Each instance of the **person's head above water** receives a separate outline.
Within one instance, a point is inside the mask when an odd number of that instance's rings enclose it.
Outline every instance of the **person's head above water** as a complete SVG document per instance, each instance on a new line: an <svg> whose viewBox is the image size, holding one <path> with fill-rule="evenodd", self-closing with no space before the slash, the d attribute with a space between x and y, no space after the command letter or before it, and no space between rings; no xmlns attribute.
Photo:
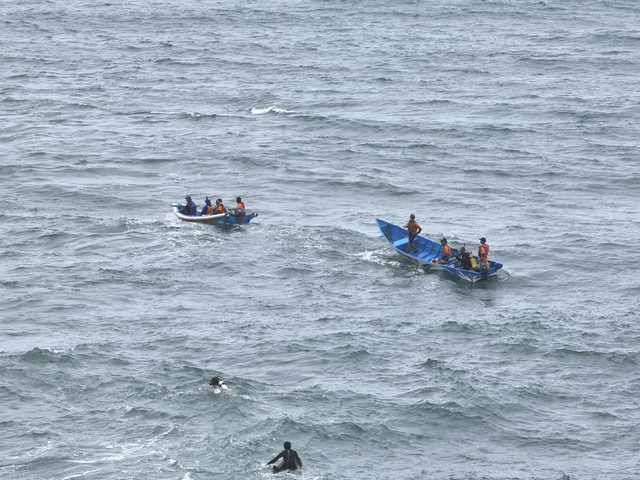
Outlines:
<svg viewBox="0 0 640 480"><path fill-rule="evenodd" d="M291 443L289 441L285 441L284 444L284 449L287 450L291 449Z"/></svg>
<svg viewBox="0 0 640 480"><path fill-rule="evenodd" d="M218 387L220 383L220 381L219 377L215 376L211 379L210 384L210 386L214 387Z"/></svg>

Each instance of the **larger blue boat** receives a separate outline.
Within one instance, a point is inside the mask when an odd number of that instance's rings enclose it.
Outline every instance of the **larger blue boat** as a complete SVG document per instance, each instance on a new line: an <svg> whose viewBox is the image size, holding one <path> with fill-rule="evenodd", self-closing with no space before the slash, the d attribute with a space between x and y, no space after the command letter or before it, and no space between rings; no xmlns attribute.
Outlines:
<svg viewBox="0 0 640 480"><path fill-rule="evenodd" d="M477 270L466 270L455 266L455 261L445 264L433 263L432 260L440 258L442 253L442 249L441 244L419 235L412 241L417 250L413 249L407 253L408 237L409 233L407 229L401 227L379 219L376 219L377 224L380 231L390 245L399 253L404 257L422 266L427 269L440 270L445 270L458 277L470 282L476 282L491 276L496 276L499 269L504 266L500 263L489 260L489 269L485 272Z"/></svg>

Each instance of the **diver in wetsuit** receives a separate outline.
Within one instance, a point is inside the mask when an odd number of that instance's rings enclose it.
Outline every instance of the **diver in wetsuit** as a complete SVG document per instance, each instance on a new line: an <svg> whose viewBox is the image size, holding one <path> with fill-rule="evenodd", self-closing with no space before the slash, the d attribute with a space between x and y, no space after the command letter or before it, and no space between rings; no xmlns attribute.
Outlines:
<svg viewBox="0 0 640 480"><path fill-rule="evenodd" d="M210 387L215 389L217 388L227 390L229 390L228 386L227 386L223 380L216 376L214 376L210 381Z"/></svg>
<svg viewBox="0 0 640 480"><path fill-rule="evenodd" d="M302 462L296 451L291 449L291 443L287 441L284 444L284 450L281 452L274 458L267 463L267 465L273 464L281 458L283 459L283 462L279 465L273 467L274 474L286 470L295 470L299 468L302 469Z"/></svg>
<svg viewBox="0 0 640 480"><path fill-rule="evenodd" d="M471 270L472 268L471 260L470 258L471 252L466 251L465 246L461 246L459 252L459 253L454 252L454 256L455 256L457 260L455 265L457 268L461 268L467 270Z"/></svg>

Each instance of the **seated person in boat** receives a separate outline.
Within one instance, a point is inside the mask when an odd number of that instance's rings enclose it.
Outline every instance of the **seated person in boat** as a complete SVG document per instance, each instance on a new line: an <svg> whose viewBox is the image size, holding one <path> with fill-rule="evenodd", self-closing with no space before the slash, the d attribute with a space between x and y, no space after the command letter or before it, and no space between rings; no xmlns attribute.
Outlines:
<svg viewBox="0 0 640 480"><path fill-rule="evenodd" d="M185 215L193 215L193 216L197 215L197 210L196 205L192 200L191 196L187 195L185 198L186 202L187 202L185 206L179 212Z"/></svg>
<svg viewBox="0 0 640 480"><path fill-rule="evenodd" d="M441 257L436 259L433 259L432 262L442 264L446 264L452 262L451 255L451 247L448 245L446 237L441 239L442 250Z"/></svg>
<svg viewBox="0 0 640 480"><path fill-rule="evenodd" d="M466 250L466 249L463 245L458 252L453 253L456 259L456 265L455 263L456 268L459 268L467 270L473 270L473 263L472 259L475 260L471 252Z"/></svg>
<svg viewBox="0 0 640 480"><path fill-rule="evenodd" d="M226 211L226 210L220 198L219 197L216 201L215 214L219 214L227 212Z"/></svg>
<svg viewBox="0 0 640 480"><path fill-rule="evenodd" d="M205 205L201 211L201 215L212 215L214 212L214 208L209 198L207 197L206 196Z"/></svg>

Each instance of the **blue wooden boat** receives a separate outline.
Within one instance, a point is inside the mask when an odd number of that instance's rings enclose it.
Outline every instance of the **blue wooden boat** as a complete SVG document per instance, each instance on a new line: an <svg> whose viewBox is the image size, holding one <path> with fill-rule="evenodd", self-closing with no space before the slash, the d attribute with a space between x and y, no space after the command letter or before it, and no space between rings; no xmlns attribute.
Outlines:
<svg viewBox="0 0 640 480"><path fill-rule="evenodd" d="M258 212L246 212L243 216L239 215L236 215L235 209L227 209L229 211L221 214L207 215L203 215L198 211L196 215L186 215L182 213L182 209L187 205L179 203L173 203L171 205L176 216L183 221L207 224L214 224L220 226L235 226L247 224L254 218L258 216Z"/></svg>
<svg viewBox="0 0 640 480"><path fill-rule="evenodd" d="M377 224L380 231L390 245L399 253L404 257L422 266L427 269L440 270L445 270L458 277L471 282L476 282L491 276L496 276L499 269L504 266L500 263L489 260L489 268L487 272L472 270L466 270L455 266L455 257L450 263L446 264L433 263L432 260L441 258L442 250L441 244L426 238L419 235L414 239L413 244L417 249L411 248L409 252L406 251L408 243L408 230L401 227L379 219L376 219Z"/></svg>

